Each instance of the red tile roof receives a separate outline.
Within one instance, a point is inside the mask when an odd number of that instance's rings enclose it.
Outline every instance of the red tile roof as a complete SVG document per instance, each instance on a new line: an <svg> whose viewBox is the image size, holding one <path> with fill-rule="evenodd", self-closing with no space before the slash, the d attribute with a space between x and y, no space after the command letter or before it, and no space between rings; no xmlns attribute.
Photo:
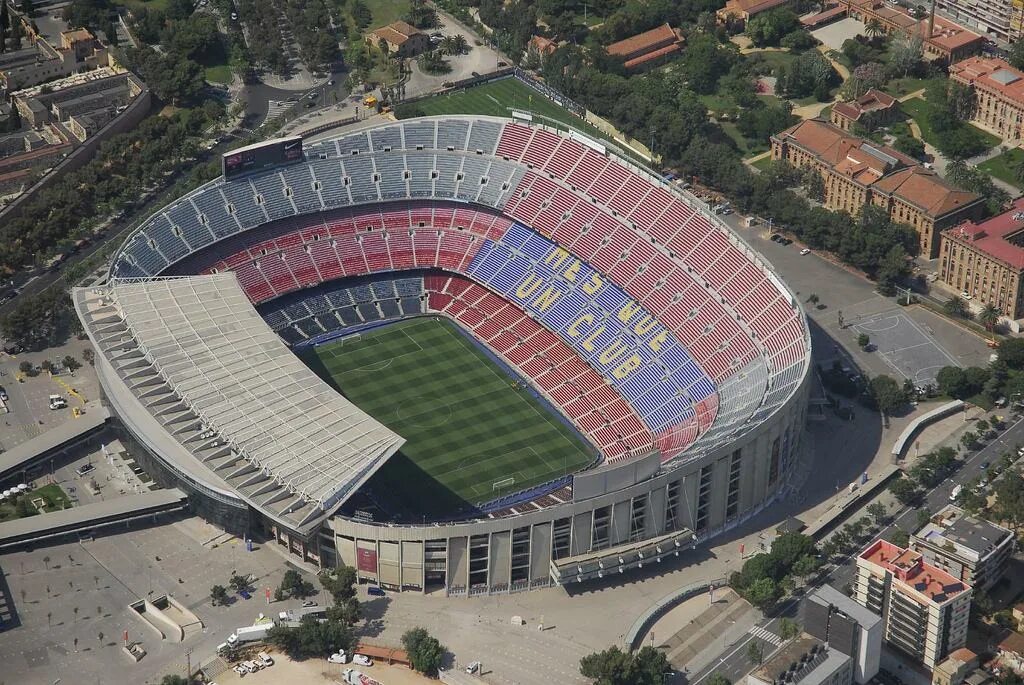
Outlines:
<svg viewBox="0 0 1024 685"><path fill-rule="evenodd" d="M970 588L966 584L940 569L925 562L922 555L916 551L899 547L884 540L880 540L861 553L860 558L889 571L905 585L932 601L941 603Z"/></svg>
<svg viewBox="0 0 1024 685"><path fill-rule="evenodd" d="M924 41L946 52L951 52L973 43L984 41L982 37L949 20L939 16L934 16L934 28L929 36L930 18L918 20L910 16L904 8L887 4L881 0L849 0L850 5L858 8L869 16L874 16L884 23L899 27L908 34L925 36Z"/></svg>
<svg viewBox="0 0 1024 685"><path fill-rule="evenodd" d="M1024 198L1017 198L1009 210L978 224L972 221L967 221L943 232L944 236L956 242L964 243L994 259L1000 260L1018 269L1024 269L1024 248L1009 241L1019 236L1024 239Z"/></svg>
<svg viewBox="0 0 1024 685"><path fill-rule="evenodd" d="M783 5L787 4L790 0L727 0L725 7L717 11L721 15L733 14L739 16L753 17L758 14Z"/></svg>
<svg viewBox="0 0 1024 685"><path fill-rule="evenodd" d="M401 46L413 36L424 33L423 32L404 21L397 21L376 30L371 33L379 38L384 40L391 44Z"/></svg>
<svg viewBox="0 0 1024 685"><path fill-rule="evenodd" d="M1014 68L1004 59L975 56L949 66L950 76L953 80L1000 93L1008 100L1024 105L1024 73Z"/></svg>
<svg viewBox="0 0 1024 685"><path fill-rule="evenodd" d="M865 113L887 109L896 106L896 99L882 91L872 88L855 100L838 103L832 109L848 119L857 120Z"/></svg>
<svg viewBox="0 0 1024 685"><path fill-rule="evenodd" d="M680 42L682 38L678 31L673 28L666 22L661 26L612 44L606 48L609 55L629 58L638 57L642 54L663 48L667 44Z"/></svg>
<svg viewBox="0 0 1024 685"><path fill-rule="evenodd" d="M887 177L878 183L876 187L923 210L932 217L939 217L975 202L979 199L979 195L957 189L949 185L934 172L919 166L915 166L898 172Z"/></svg>

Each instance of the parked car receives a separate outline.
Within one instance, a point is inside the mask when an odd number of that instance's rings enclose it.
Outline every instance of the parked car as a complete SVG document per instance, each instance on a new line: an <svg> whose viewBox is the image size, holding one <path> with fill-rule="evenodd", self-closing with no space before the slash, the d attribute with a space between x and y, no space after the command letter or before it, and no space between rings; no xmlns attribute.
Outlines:
<svg viewBox="0 0 1024 685"><path fill-rule="evenodd" d="M369 667L373 665L373 661L368 657L364 655L358 653L353 655L352 662L357 665Z"/></svg>
<svg viewBox="0 0 1024 685"><path fill-rule="evenodd" d="M346 664L348 660L346 655L343 650L338 652L330 655L326 659L331 663L342 664Z"/></svg>
<svg viewBox="0 0 1024 685"><path fill-rule="evenodd" d="M800 251L801 256L802 255L805 255L810 254L811 250L809 248L805 248Z"/></svg>
<svg viewBox="0 0 1024 685"><path fill-rule="evenodd" d="M260 651L257 656L260 663L263 667L268 667L274 664L273 660L266 652Z"/></svg>
<svg viewBox="0 0 1024 685"><path fill-rule="evenodd" d="M385 596L385 591L378 586L372 585L367 588L368 594L372 596L381 596L381 597Z"/></svg>
<svg viewBox="0 0 1024 685"><path fill-rule="evenodd" d="M247 600L251 599L252 595L246 589L242 589L238 591L238 595L242 597L243 599Z"/></svg>
<svg viewBox="0 0 1024 685"><path fill-rule="evenodd" d="M86 463L76 469L76 473L80 476L84 476L90 473L95 470L95 466L91 463Z"/></svg>
<svg viewBox="0 0 1024 685"><path fill-rule="evenodd" d="M478 661L472 661L465 669L466 674L474 674L479 672L482 664Z"/></svg>

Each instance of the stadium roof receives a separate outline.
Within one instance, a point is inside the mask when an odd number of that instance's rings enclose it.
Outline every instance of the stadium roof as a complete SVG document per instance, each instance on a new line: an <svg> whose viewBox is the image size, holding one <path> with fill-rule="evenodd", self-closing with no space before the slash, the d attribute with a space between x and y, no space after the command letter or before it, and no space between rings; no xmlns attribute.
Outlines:
<svg viewBox="0 0 1024 685"><path fill-rule="evenodd" d="M99 309L112 306L147 360L176 394L201 420L206 430L215 431L229 446L267 478L322 510L339 504L403 444L405 440L356 407L307 368L259 316L240 287L233 273L140 281L116 281L100 290Z"/></svg>

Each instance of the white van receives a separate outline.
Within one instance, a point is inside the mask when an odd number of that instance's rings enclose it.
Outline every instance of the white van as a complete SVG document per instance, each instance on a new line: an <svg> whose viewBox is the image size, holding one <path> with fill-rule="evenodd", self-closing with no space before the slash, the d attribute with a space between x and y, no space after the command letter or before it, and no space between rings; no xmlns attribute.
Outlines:
<svg viewBox="0 0 1024 685"><path fill-rule="evenodd" d="M955 502L963 490L963 485L958 483L953 489L950 495L949 500L951 502Z"/></svg>

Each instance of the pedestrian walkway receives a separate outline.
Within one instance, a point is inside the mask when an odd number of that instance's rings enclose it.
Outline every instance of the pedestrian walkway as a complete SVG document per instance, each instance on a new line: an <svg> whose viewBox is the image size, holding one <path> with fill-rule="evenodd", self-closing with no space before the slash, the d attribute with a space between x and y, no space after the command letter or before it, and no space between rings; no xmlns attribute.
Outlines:
<svg viewBox="0 0 1024 685"><path fill-rule="evenodd" d="M265 119L263 123L271 122L280 117L295 105L293 102L272 100L268 102L268 111Z"/></svg>
<svg viewBox="0 0 1024 685"><path fill-rule="evenodd" d="M702 612L663 641L654 639L656 634L653 630L650 635L655 646L664 651L670 663L678 670L688 667L692 672L698 669L697 658L701 654L715 656L728 641L729 628L739 624L745 632L758 618L758 612L748 603L730 589L716 591L715 601ZM688 603L709 601L704 595L688 601ZM726 642L720 643L724 637Z"/></svg>
<svg viewBox="0 0 1024 685"><path fill-rule="evenodd" d="M746 632L776 647L780 646L784 642L782 638L763 627L755 625Z"/></svg>

